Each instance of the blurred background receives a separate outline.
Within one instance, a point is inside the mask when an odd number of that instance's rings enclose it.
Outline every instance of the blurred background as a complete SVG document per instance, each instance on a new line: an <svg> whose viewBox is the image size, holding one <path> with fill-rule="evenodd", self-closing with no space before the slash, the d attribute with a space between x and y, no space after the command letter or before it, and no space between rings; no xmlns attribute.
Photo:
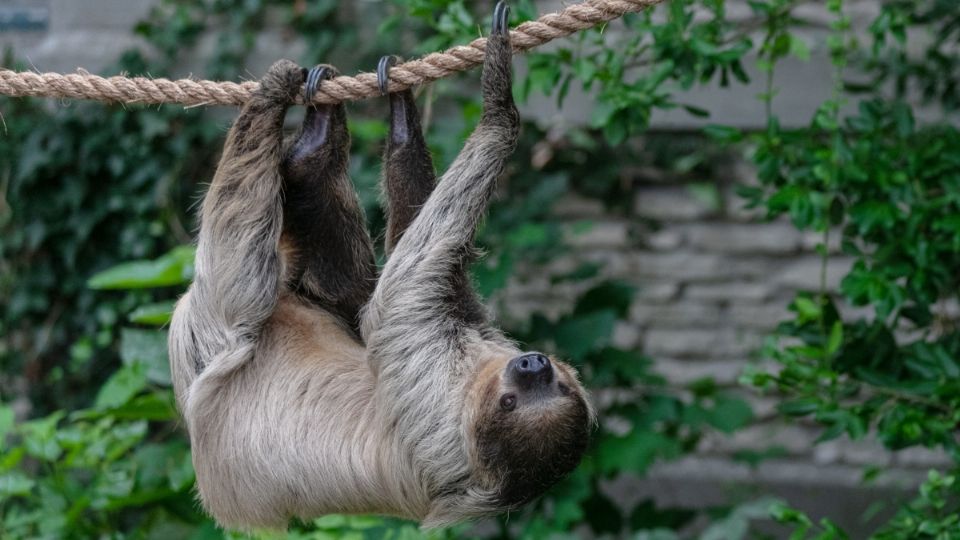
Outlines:
<svg viewBox="0 0 960 540"><path fill-rule="evenodd" d="M473 268L475 282L512 338L569 359L579 367L602 417L582 467L541 500L508 516L429 533L394 518L328 516L263 538L601 538L670 539L813 538L960 539L957 426L960 416L959 264L960 260L960 15L955 0L668 0L656 8L550 44L517 59L514 90L525 122L520 143L478 239L487 256ZM217 529L195 503L189 448L171 396L165 332L172 303L191 280L196 210L235 112L232 108L120 105L0 98L0 538L247 538ZM462 43L486 33L492 1L441 0L0 0L0 66L21 70L256 80L276 58L336 64L344 74L372 70L383 53L412 57ZM438 169L447 166L480 115L477 70L419 89L419 103ZM377 185L387 109L385 99L351 104L352 172L374 237L382 238L384 222ZM514 24L563 7L564 2L514 0Z"/></svg>

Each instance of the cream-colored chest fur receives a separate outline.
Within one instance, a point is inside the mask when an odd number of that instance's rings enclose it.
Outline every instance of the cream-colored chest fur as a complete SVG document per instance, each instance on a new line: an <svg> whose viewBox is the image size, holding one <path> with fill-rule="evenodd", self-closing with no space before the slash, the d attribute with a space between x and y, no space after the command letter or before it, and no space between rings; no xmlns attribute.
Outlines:
<svg viewBox="0 0 960 540"><path fill-rule="evenodd" d="M201 498L223 522L258 523L268 526L283 526L291 515L309 516L337 512L367 511L378 507L385 513L419 517L427 510L417 494L408 492L409 479L399 476L403 459L388 429L370 429L384 425L373 403L375 380L367 362L365 349L330 315L287 298L282 299L264 328L254 358L219 389L221 393L203 425L203 434L192 428L193 444L208 447L210 451L194 452L197 473L206 480L199 483ZM339 486L337 491L317 489L319 485ZM396 507L399 499L407 507ZM257 515L268 509L271 515Z"/></svg>

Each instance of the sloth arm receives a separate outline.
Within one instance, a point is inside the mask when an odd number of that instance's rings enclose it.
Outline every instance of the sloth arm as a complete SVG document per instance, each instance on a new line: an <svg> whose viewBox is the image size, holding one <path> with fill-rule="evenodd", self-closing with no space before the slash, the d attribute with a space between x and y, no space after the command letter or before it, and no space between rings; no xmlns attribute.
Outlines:
<svg viewBox="0 0 960 540"><path fill-rule="evenodd" d="M390 94L390 131L383 157L384 164L383 189L387 196L387 228L385 240L386 253L390 254L428 199L435 186L436 180L432 158L424 138L414 97L412 91L408 89ZM468 252L457 269L452 273L449 295L441 303L453 307L452 312L464 323L473 326L481 325L487 320L486 311L471 284L468 268L473 259L472 252Z"/></svg>
<svg viewBox="0 0 960 540"><path fill-rule="evenodd" d="M371 357L380 363L386 358L406 358L441 355L459 340L465 327L458 313L458 304L449 300L455 296L458 277L472 254L475 230L485 211L497 180L516 144L519 121L511 90L511 46L507 35L489 36L482 78L484 111L479 123L458 156L400 239L385 267L364 316L363 327Z"/></svg>
<svg viewBox="0 0 960 540"><path fill-rule="evenodd" d="M203 378L216 381L252 358L256 340L276 305L281 285L281 262L278 245L283 216L281 188L282 132L284 116L303 80L302 70L289 60L275 62L261 81L261 85L244 107L228 133L220 163L203 203L194 282L176 309L170 335L171 361L180 399L185 400L189 384L203 372ZM210 397L190 395L191 401ZM190 388L191 395L197 393L197 388ZM216 386L207 384L209 390Z"/></svg>

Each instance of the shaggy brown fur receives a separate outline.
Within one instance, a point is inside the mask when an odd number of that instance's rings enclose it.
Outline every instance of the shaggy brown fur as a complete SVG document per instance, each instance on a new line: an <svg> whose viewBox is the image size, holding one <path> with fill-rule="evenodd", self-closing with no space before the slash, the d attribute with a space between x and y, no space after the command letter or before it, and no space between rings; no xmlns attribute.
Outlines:
<svg viewBox="0 0 960 540"><path fill-rule="evenodd" d="M304 80L304 71L287 60L275 63L231 129L218 170L203 205L195 281L176 309L170 335L171 364L178 403L189 428L200 497L206 509L225 527L283 527L291 517L308 518L331 512L388 514L421 520L428 527L511 509L535 497L576 466L585 448L593 415L573 368L534 352L524 354L491 325L466 276L474 232L517 137L518 116L511 97L510 48L502 5L488 43L482 82L484 116L453 165L434 189L433 166L422 137L412 94L392 95L391 137L385 155L389 261L375 282L371 245L356 196L346 175L348 138L342 105L311 108L295 141L284 149L281 130L285 113Z"/></svg>

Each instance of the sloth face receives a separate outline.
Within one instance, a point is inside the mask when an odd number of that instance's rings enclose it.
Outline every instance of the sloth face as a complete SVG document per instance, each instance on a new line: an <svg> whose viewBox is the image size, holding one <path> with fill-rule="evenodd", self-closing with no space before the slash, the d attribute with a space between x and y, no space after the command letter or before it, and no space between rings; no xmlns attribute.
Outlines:
<svg viewBox="0 0 960 540"><path fill-rule="evenodd" d="M479 476L485 478L497 495L497 505L504 508L519 506L537 497L577 466L587 446L593 418L591 409L573 368L537 352L531 352L503 361L496 361L485 367L477 381L482 387L475 395L475 453Z"/></svg>

